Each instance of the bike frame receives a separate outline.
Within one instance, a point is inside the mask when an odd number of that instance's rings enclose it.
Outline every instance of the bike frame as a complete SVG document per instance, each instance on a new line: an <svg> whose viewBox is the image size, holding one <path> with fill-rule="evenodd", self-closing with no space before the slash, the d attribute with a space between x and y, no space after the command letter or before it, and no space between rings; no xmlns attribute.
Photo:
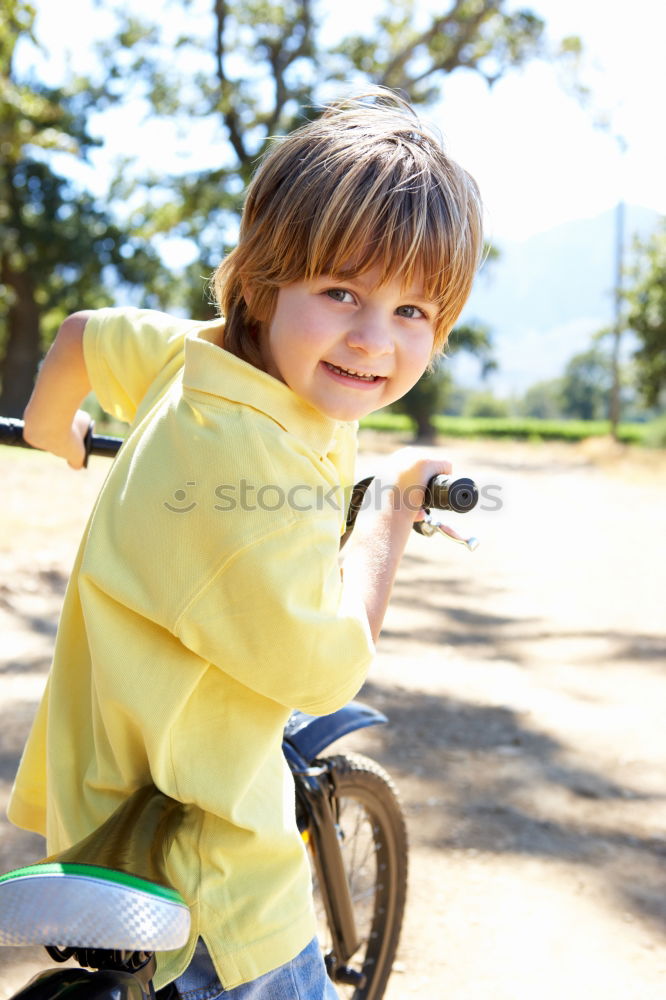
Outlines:
<svg viewBox="0 0 666 1000"><path fill-rule="evenodd" d="M332 943L332 953L328 960L329 974L334 981L359 986L363 985L364 975L346 965L359 945L352 899L342 857L333 805L335 790L333 771L324 763L318 765L316 757L328 746L343 736L357 729L387 723L387 718L376 710L354 701L336 712L324 717L309 716L300 712L294 712L286 727L283 749L295 781L297 802L307 824L303 832L309 839L314 869L320 886Z"/></svg>

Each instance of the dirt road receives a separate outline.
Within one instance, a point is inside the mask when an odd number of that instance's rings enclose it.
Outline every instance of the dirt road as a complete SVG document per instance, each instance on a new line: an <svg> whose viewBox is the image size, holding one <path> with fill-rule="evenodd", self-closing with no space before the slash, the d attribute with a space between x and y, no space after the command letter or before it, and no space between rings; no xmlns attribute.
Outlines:
<svg viewBox="0 0 666 1000"><path fill-rule="evenodd" d="M356 735L350 744L378 758L394 776L405 804L411 837L410 897L403 941L386 1000L664 1000L666 987L666 727L664 723L666 552L664 503L666 456L625 453L597 444L569 447L480 443L450 445L456 473L470 475L488 488L480 509L454 521L482 539L475 554L443 538L412 538L400 574L375 665L363 697L390 715L391 727ZM107 466L94 459L87 474L78 477L49 457L0 449L3 491L0 548L0 814L5 803L29 722L44 681L60 603L78 536ZM0 997L4 997L42 963L40 955L16 949L0 954ZM40 843L0 822L0 870L39 855ZM364 454L362 469L375 460Z"/></svg>

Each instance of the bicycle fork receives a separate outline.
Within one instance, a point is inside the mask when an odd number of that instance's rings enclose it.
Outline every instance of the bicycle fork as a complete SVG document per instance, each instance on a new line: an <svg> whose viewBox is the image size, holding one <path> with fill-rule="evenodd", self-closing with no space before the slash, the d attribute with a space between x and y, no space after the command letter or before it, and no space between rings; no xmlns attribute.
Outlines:
<svg viewBox="0 0 666 1000"><path fill-rule="evenodd" d="M307 839L316 875L320 886L332 943L332 950L326 957L327 971L332 981L361 988L365 985L366 975L346 964L358 948L360 943L356 927L350 889L343 861L339 830L334 812L335 772L326 764L316 765L294 772L298 798L307 818L307 829L303 832Z"/></svg>

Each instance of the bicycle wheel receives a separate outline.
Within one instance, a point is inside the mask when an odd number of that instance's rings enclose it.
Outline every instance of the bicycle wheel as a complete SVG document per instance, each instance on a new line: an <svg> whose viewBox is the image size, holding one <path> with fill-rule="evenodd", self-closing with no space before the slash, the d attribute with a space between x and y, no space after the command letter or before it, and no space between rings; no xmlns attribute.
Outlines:
<svg viewBox="0 0 666 1000"><path fill-rule="evenodd" d="M336 982L336 988L343 1000L379 1000L383 996L397 950L406 899L408 853L406 827L396 790L388 774L375 762L359 754L347 754L322 759L334 770L336 793L333 805L345 868L350 888L360 945L348 964L362 972L365 978L363 986L349 986ZM330 936L318 887L315 881L315 902L318 913L320 942L325 955L330 951Z"/></svg>

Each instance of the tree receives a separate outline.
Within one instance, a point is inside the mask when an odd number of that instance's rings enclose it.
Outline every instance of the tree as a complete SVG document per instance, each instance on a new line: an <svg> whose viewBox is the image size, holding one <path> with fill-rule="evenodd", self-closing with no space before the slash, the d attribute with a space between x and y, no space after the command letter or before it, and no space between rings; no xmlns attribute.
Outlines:
<svg viewBox="0 0 666 1000"><path fill-rule="evenodd" d="M486 390L471 393L467 399L464 411L464 415L471 418L507 418L510 414L510 407L508 401L496 397L492 392Z"/></svg>
<svg viewBox="0 0 666 1000"><path fill-rule="evenodd" d="M557 419L563 416L562 378L556 378L535 383L527 389L520 406L520 410L524 416L542 419Z"/></svg>
<svg viewBox="0 0 666 1000"><path fill-rule="evenodd" d="M147 23L124 8L116 7L117 29L100 46L100 80L69 80L58 90L14 80L11 57L18 37L32 37L34 11L27 0L0 0L3 14L0 125L9 142L11 166L22 169L39 149L39 163L50 164L46 151L56 148L83 158L93 141L86 131L86 109L121 100L143 102L149 116L159 116L190 134L203 123L210 126L200 150L222 140L219 162L172 176L143 176L124 164L122 184L117 184L104 212L90 223L97 230L114 221L106 212L115 211L116 234L106 262L120 268L130 258L136 265L134 275L122 274L124 281L138 278L140 249L152 291L164 292L148 242L163 233L191 240L199 253L184 278L181 304L202 319L212 311L204 291L205 278L234 241L243 186L272 135L287 132L310 115L332 94L376 82L401 91L416 105L428 104L439 94L446 76L460 67L481 74L491 85L511 68L548 53L542 20L529 10L505 10L506 0L450 0L445 13L423 16L415 0L396 0L385 8L368 34L351 33L327 47L321 41L321 14L314 0L206 0L212 6L203 8L200 0L177 0L185 13ZM33 186L18 192L14 174L8 169L0 202L11 231L7 287L13 313L8 324L14 332L6 341L5 385L34 371L40 303L50 302L48 286L34 287L34 257L24 254L21 244L30 228ZM78 283L80 271L73 243L58 246L61 216L77 209L61 187L63 207L41 218L50 225L53 255ZM107 238L88 243L86 250L96 260ZM187 24L187 34L174 34L174 25ZM80 216L77 226L86 231L89 221ZM131 227L135 250L129 249L127 234ZM101 259L94 280L103 275L105 264ZM571 40L564 40L562 51L571 51Z"/></svg>
<svg viewBox="0 0 666 1000"><path fill-rule="evenodd" d="M212 20L202 16L197 21L205 31L168 40L169 24L140 24L134 16L119 12L119 32L105 46L105 64L118 65L118 48L125 50L114 86L136 89L138 80L143 80L143 94L154 115L177 116L183 122L210 120L215 134L225 140L224 158L215 167L187 172L175 178L152 178L152 191L144 211L146 233L169 233L193 240L200 254L193 268L196 274L209 273L234 240L242 191L272 135L288 132L314 114L325 100L343 90L360 90L370 82L399 90L416 105L428 104L439 96L445 77L460 67L480 73L491 85L511 68L547 53L543 21L529 10L505 11L505 0L451 0L445 14L421 17L416 0L398 0L386 6L367 35L350 34L326 48L321 39L322 14L315 0L212 0ZM205 315L207 306L198 292L199 315ZM201 69L193 75L188 66L195 57ZM198 6L191 0L179 0L186 10Z"/></svg>
<svg viewBox="0 0 666 1000"><path fill-rule="evenodd" d="M647 407L656 407L663 403L666 386L666 218L660 228L647 242L637 244L639 258L633 274L633 283L625 293L629 308L627 323L638 339L639 345L633 356L637 386Z"/></svg>
<svg viewBox="0 0 666 1000"><path fill-rule="evenodd" d="M12 416L20 416L28 398L45 340L66 313L82 307L108 304L112 299L104 287L105 272L111 268L120 280L145 287L162 269L156 254L140 239L130 238L88 194L79 190L48 163L48 153L57 152L84 158L96 141L87 132L85 104L89 99L102 99L102 93L82 81L73 81L67 91L17 81L12 67L18 40L33 39L34 8L23 0L0 0L0 98L0 150L3 158L0 179L0 299L5 317L0 317L0 342L2 346L0 412Z"/></svg>
<svg viewBox="0 0 666 1000"><path fill-rule="evenodd" d="M595 345L589 350L574 356L568 363L561 381L562 408L565 416L588 420L601 419L607 416L608 399L612 378L611 361L607 354Z"/></svg>

